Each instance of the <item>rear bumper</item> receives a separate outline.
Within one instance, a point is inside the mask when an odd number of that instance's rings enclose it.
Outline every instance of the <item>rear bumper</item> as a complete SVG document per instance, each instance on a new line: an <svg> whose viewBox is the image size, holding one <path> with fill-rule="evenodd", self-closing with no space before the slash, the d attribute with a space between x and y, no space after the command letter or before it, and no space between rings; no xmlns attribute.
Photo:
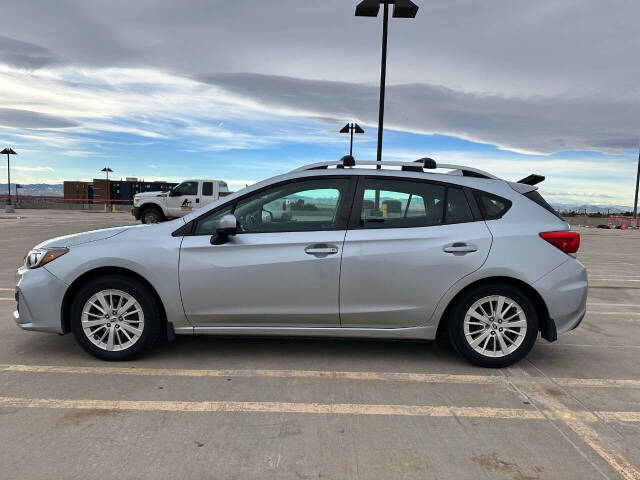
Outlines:
<svg viewBox="0 0 640 480"><path fill-rule="evenodd" d="M19 327L25 330L59 333L63 333L61 318L61 307L67 285L53 275L44 267L30 270L23 267L18 272L18 283L16 290L17 309L13 314L14 320Z"/></svg>
<svg viewBox="0 0 640 480"><path fill-rule="evenodd" d="M557 334L561 334L576 328L585 316L588 287L587 274L586 268L578 261L574 259L570 259L543 277L534 284L534 288L539 292L546 304L550 318L555 324Z"/></svg>
<svg viewBox="0 0 640 480"><path fill-rule="evenodd" d="M131 212L134 217L138 220L140 219L140 208L138 207L133 207Z"/></svg>

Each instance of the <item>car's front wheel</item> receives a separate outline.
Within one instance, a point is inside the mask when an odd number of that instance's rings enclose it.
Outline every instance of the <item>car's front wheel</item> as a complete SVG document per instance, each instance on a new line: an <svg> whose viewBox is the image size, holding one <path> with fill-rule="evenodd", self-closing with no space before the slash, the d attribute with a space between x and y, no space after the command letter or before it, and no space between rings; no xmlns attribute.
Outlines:
<svg viewBox="0 0 640 480"><path fill-rule="evenodd" d="M530 299L519 289L507 283L495 283L478 286L464 293L453 307L449 318L448 331L450 340L457 352L470 361L480 366L498 368L509 366L524 358L534 345L538 332L538 320L535 308Z"/></svg>
<svg viewBox="0 0 640 480"><path fill-rule="evenodd" d="M162 322L162 315L156 304L155 299L147 287L130 277L119 275L107 275L90 281L76 293L71 308L71 325L74 336L80 345L92 355L105 360L128 360L142 353L151 347L158 338Z"/></svg>

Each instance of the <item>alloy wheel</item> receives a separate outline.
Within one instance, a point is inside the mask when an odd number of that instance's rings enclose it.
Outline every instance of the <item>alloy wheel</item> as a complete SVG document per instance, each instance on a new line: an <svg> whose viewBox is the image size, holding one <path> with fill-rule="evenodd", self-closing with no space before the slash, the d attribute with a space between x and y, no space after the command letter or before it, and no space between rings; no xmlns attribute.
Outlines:
<svg viewBox="0 0 640 480"><path fill-rule="evenodd" d="M139 340L144 330L144 314L140 303L130 294L120 290L112 289L97 291L86 301L82 310L81 323L84 333L91 342L101 349L109 351L119 351L128 349Z"/></svg>
<svg viewBox="0 0 640 480"><path fill-rule="evenodd" d="M490 295L482 298L473 303L466 313L464 320L464 336L470 347L479 354L488 357L503 357L516 351L524 341L527 330L527 320L524 311L516 301L508 297L500 295Z"/></svg>

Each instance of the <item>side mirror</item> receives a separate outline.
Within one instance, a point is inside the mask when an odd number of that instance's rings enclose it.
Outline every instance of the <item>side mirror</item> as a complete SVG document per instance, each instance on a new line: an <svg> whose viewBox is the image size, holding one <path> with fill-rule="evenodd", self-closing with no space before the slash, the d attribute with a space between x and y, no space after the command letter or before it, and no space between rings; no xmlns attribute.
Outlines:
<svg viewBox="0 0 640 480"><path fill-rule="evenodd" d="M169 191L169 197L177 197L181 196L181 194L180 192L176 192L172 187Z"/></svg>
<svg viewBox="0 0 640 480"><path fill-rule="evenodd" d="M217 223L216 232L211 238L210 243L213 245L218 245L225 244L229 240L229 236L236 235L237 231L237 221L236 217L232 214L226 214L219 219Z"/></svg>

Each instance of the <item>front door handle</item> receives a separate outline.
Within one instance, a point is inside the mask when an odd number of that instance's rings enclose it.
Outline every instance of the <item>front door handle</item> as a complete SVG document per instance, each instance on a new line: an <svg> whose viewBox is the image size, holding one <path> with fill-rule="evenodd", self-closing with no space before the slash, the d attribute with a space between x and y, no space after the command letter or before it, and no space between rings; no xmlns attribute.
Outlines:
<svg viewBox="0 0 640 480"><path fill-rule="evenodd" d="M452 244L446 245L442 250L447 253L460 254L475 252L478 250L477 246L475 245L462 242L457 242Z"/></svg>
<svg viewBox="0 0 640 480"><path fill-rule="evenodd" d="M306 247L304 251L307 254L319 257L323 257L329 255L337 254L339 250L337 246L333 245L323 244L313 244Z"/></svg>

